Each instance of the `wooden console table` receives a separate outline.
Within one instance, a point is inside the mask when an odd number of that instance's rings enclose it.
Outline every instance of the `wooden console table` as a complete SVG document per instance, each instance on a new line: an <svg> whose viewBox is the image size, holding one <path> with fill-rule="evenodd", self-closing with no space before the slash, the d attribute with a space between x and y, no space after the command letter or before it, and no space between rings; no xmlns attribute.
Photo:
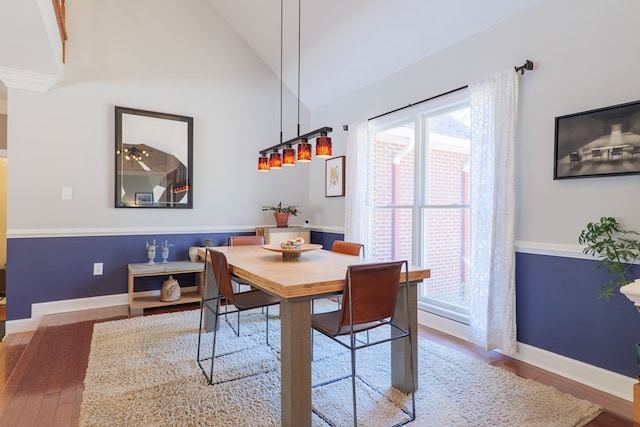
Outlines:
<svg viewBox="0 0 640 427"><path fill-rule="evenodd" d="M192 303L201 301L204 271L204 262L174 261L165 264L159 263L152 265L145 263L136 263L128 264L128 287L129 305L130 313L137 314L142 312L146 308ZM136 277L166 276L186 273L197 273L196 287L196 291L186 292L182 291L180 300L174 301L162 302L159 295L141 295L143 292L135 292L134 285L134 281Z"/></svg>

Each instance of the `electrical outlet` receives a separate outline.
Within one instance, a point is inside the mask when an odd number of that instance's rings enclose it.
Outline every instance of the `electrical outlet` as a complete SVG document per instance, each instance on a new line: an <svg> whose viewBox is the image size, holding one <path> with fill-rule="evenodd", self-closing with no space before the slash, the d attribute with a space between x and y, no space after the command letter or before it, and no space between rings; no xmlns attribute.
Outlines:
<svg viewBox="0 0 640 427"><path fill-rule="evenodd" d="M93 266L93 275L102 275L103 273L103 263L94 263Z"/></svg>

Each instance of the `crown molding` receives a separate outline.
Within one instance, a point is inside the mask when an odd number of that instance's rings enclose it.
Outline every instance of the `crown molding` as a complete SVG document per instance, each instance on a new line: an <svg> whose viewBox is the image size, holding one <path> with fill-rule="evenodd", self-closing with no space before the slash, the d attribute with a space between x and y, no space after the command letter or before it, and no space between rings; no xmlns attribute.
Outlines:
<svg viewBox="0 0 640 427"><path fill-rule="evenodd" d="M7 88L14 88L28 90L45 93L49 91L57 82L59 80L60 76L15 69L3 67L0 67L0 78Z"/></svg>

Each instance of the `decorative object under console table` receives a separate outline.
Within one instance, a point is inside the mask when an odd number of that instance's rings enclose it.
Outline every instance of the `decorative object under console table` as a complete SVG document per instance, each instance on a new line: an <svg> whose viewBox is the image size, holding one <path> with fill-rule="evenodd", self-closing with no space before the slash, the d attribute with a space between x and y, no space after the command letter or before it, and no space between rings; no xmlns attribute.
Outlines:
<svg viewBox="0 0 640 427"><path fill-rule="evenodd" d="M164 264L158 263L154 265L148 265L148 263L134 263L128 264L128 290L130 314L140 314L144 309L172 305L192 303L201 301L204 271L204 262L178 261L174 261ZM137 277L167 276L188 273L196 273L195 291L181 292L181 296L179 300L175 301L160 301L160 295L149 295L149 292L135 292L134 281Z"/></svg>

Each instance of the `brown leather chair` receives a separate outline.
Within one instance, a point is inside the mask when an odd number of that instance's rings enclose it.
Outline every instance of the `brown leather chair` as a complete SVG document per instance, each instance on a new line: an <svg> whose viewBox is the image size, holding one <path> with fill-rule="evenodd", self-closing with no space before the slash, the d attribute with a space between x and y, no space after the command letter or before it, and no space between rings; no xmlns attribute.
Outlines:
<svg viewBox="0 0 640 427"><path fill-rule="evenodd" d="M205 288L202 295L197 355L197 361L209 384L213 383L213 370L214 366L216 338L219 325L219 318L223 316L236 335L240 337L240 311L266 307L266 341L269 345L268 337L269 331L268 327L269 321L268 306L279 304L278 298L261 290L256 289L245 292L234 293L226 257L222 252L207 248L205 255L205 269L204 276ZM201 339L203 331L205 310L208 316L212 316L211 321L207 323L211 332L213 332L213 342L210 356L201 354ZM227 315L237 313L237 329L229 322ZM203 363L210 360L209 374ZM229 311L230 305L235 307L233 311ZM220 310L224 304L224 311Z"/></svg>
<svg viewBox="0 0 640 427"><path fill-rule="evenodd" d="M247 235L245 236L230 236L228 239L228 246L233 246L256 245L265 245L265 240L264 236L252 235ZM232 276L232 281L238 285L238 290L240 290L240 286L251 286L251 284L235 276Z"/></svg>
<svg viewBox="0 0 640 427"><path fill-rule="evenodd" d="M360 255L364 256L364 245L360 243L341 241L343 240L334 240L332 247L332 251L346 254L351 255Z"/></svg>
<svg viewBox="0 0 640 427"><path fill-rule="evenodd" d="M406 301L400 302L407 311L410 306L407 261L396 261L391 262L354 265L348 266L343 294L343 303L340 310L316 314L312 314L311 323L312 329L320 332L351 351L351 373L354 425L357 425L356 372L356 363L355 352L360 349L398 339L409 339L412 390L415 390L415 373L413 369L413 344L411 334L411 322L407 322L407 329L391 323L395 310L401 275L404 267L404 277L401 285L406 287ZM370 341L356 340L356 334L373 330L382 327L393 329L382 334L380 338L373 337ZM409 415L411 421L415 419L415 395L412 391L412 409ZM313 387L322 386L339 380L333 379ZM339 339L347 335L349 339Z"/></svg>
<svg viewBox="0 0 640 427"><path fill-rule="evenodd" d="M365 250L363 244L354 242L348 242L340 240L335 240L332 245L332 252L345 253L343 254L358 256L362 255L364 257ZM336 297L332 297L331 299L339 304L340 304L340 296ZM314 311L315 305L312 300L312 311Z"/></svg>

